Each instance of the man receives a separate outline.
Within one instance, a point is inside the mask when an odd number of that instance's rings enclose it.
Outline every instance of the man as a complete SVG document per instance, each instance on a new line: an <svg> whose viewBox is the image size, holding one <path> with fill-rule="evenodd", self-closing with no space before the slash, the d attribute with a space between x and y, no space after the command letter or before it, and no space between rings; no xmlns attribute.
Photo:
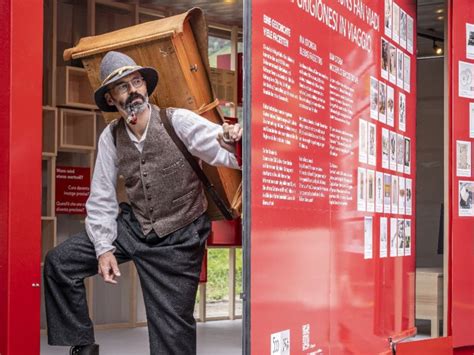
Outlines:
<svg viewBox="0 0 474 355"><path fill-rule="evenodd" d="M97 157L89 198L87 202L86 231L68 239L47 254L44 266L44 283L49 345L71 345L70 354L99 354L99 348L94 339L93 326L88 314L83 279L99 273L107 283L116 284L120 275L118 265L131 260L135 263L142 286L147 314L151 354L196 354L196 332L193 312L206 238L210 231L210 222L205 213L207 205L200 180L164 128L160 116L160 109L147 102L159 81L156 69L138 66L130 57L118 52L109 52L104 57L100 66L102 85L95 93L95 103L104 112L118 111L122 117L106 127L99 140ZM241 139L242 131L239 125L216 125L186 109L168 110L168 116L178 136L194 156L210 164L239 168L234 153L234 143ZM118 174L123 176L130 205L117 203L116 184Z"/></svg>

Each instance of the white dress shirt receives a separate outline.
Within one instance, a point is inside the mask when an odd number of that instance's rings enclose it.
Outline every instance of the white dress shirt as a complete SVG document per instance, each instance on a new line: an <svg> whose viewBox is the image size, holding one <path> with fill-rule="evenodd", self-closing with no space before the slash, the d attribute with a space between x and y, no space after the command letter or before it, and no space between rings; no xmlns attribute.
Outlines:
<svg viewBox="0 0 474 355"><path fill-rule="evenodd" d="M116 194L116 189L118 166L115 144L109 124L100 135L98 146L98 152L89 197L86 204L87 216L85 222L86 230L89 237L94 245L97 257L106 252L116 250L112 244L117 236L117 225L116 220L119 210ZM192 155L214 166L224 166L239 169L235 155L220 146L217 140L218 133L222 131L222 127L207 120L189 110L183 109L175 109L170 120L178 136L183 142ZM149 125L149 121L142 137L138 139L127 126L127 132L131 140L139 151L142 152Z"/></svg>

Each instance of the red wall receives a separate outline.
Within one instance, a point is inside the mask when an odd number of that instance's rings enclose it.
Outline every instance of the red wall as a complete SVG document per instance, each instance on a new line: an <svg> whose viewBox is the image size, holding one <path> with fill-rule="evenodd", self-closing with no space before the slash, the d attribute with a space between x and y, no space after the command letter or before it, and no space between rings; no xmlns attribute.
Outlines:
<svg viewBox="0 0 474 355"><path fill-rule="evenodd" d="M41 168L42 90L43 2L38 0L20 1L0 1L0 78L3 86L0 92L0 99L2 106L0 132L0 286L0 353L11 355L39 354L39 325L40 291L39 285L40 281L41 205Z"/></svg>
<svg viewBox="0 0 474 355"><path fill-rule="evenodd" d="M388 350L388 337L401 337L414 332L415 207L416 135L416 2L409 0L394 1L413 18L413 49L412 54L384 33L384 1L374 0L362 2L377 14L380 22L378 28L367 19L368 9L364 6L362 18L347 6L361 1L285 1L253 0L252 5L252 51L251 55L252 85L251 145L252 151L251 174L251 345L253 354L277 353L285 354L289 345L292 353L304 353L319 350L333 354L372 354ZM360 168L411 179L412 214L391 210L373 211L367 206L368 196L364 191L365 207L358 209L358 173ZM399 87L381 74L381 36L410 57L410 91ZM394 171L382 164L382 128L411 139L411 171ZM390 246L385 242L388 256L380 256L380 218L387 218L391 238L390 218L411 220L411 246L390 257ZM370 118L370 93L371 77L394 88L395 96L394 126L389 125L386 120ZM362 146L359 131L360 119L375 128L377 142L375 159L371 164L358 156ZM364 49L339 32L341 17L358 27L371 38L372 48ZM398 120L399 92L406 95L406 128L402 128ZM346 119L341 119L340 109L349 97L351 101ZM371 233L365 242L364 220L372 217ZM324 4L314 13L304 10L304 4ZM332 30L331 14L338 13L338 30ZM355 76L355 80L335 72L341 69Z"/></svg>

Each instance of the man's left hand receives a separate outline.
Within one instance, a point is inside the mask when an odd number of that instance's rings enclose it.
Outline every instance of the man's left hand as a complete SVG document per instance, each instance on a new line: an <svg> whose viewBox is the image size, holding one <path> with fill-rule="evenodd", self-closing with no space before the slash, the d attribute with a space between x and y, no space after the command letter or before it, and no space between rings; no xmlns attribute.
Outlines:
<svg viewBox="0 0 474 355"><path fill-rule="evenodd" d="M225 123L222 126L223 129L222 132L219 132L217 139L220 145L225 149L231 152L231 153L235 153L235 143L241 140L243 131L241 126L237 123L232 125Z"/></svg>

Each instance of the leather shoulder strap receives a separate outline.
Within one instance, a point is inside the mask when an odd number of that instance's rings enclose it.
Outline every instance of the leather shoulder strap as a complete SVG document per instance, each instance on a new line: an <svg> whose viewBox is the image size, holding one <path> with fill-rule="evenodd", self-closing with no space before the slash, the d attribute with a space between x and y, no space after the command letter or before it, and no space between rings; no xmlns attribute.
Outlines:
<svg viewBox="0 0 474 355"><path fill-rule="evenodd" d="M171 138L178 148L182 153L195 172L196 174L203 184L206 190L210 196L225 218L225 219L230 220L234 219L232 212L226 205L215 189L214 185L211 183L192 154L190 153L181 140L177 135L169 119L167 109L160 109L160 117L164 127Z"/></svg>

